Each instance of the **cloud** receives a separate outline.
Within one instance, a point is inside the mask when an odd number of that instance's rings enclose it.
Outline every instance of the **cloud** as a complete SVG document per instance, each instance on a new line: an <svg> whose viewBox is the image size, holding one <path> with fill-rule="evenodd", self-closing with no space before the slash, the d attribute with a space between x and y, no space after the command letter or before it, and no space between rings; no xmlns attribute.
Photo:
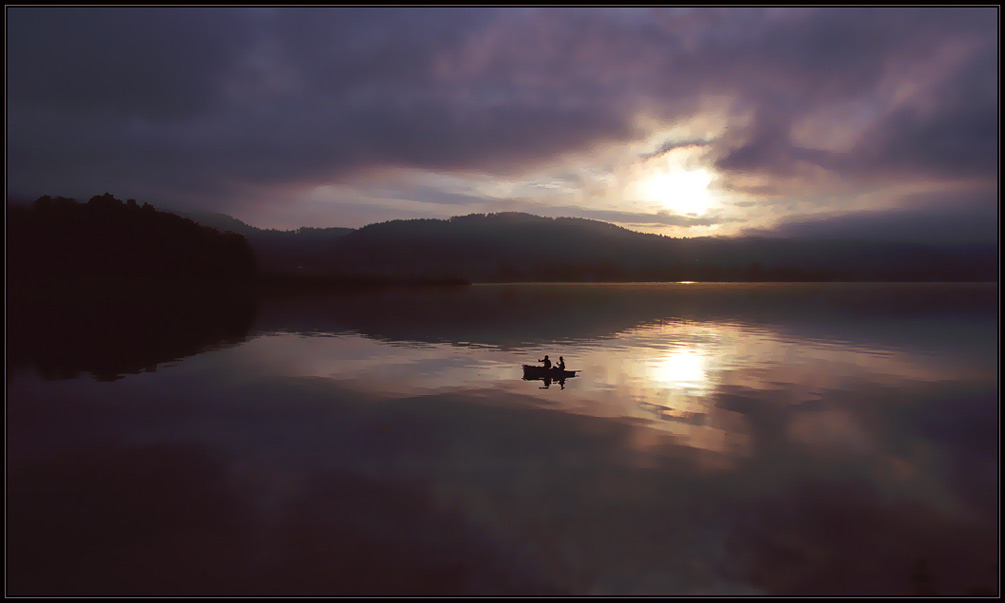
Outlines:
<svg viewBox="0 0 1005 603"><path fill-rule="evenodd" d="M990 30L978 20L993 15L985 11L895 10L867 9L863 11L839 10L784 12L795 17L755 30L764 37L743 42L751 47L758 70L751 70L762 83L744 82L741 94L752 106L755 114L751 127L731 145L725 144L716 167L728 171L755 171L783 175L796 169L800 163L809 163L849 176L891 172L928 173L934 167L946 175L993 174L988 156L994 157L997 96L997 43ZM857 102L862 110L845 124L847 128L861 127L854 120L866 120L868 125L853 146L841 153L822 152L793 141L794 123L824 107ZM826 148L827 140L815 141Z"/></svg>
<svg viewBox="0 0 1005 603"><path fill-rule="evenodd" d="M87 119L97 116L113 118L121 124L133 118L160 120L190 118L219 107L219 76L236 64L252 40L254 11L181 8L174 9L74 7L56 8L20 8L7 10L8 101L20 110L25 103Z"/></svg>
<svg viewBox="0 0 1005 603"><path fill-rule="evenodd" d="M551 211L557 215L581 217L620 224L651 227L656 226L709 226L719 224L726 224L739 221L739 218L715 214L699 216L693 215L686 215L663 210L650 213L586 208L567 206L558 206Z"/></svg>
<svg viewBox="0 0 1005 603"><path fill-rule="evenodd" d="M690 139L686 140L669 140L664 142L652 152L644 153L639 156L639 160L646 160L658 157L680 149L702 149L708 146L711 141L702 139Z"/></svg>
<svg viewBox="0 0 1005 603"><path fill-rule="evenodd" d="M932 243L952 242L995 243L998 237L998 207L996 190L963 195L943 193L914 198L910 206L872 211L859 211L827 214L822 216L791 218L771 229L755 233L797 238L823 238L846 239L851 238Z"/></svg>
<svg viewBox="0 0 1005 603"><path fill-rule="evenodd" d="M881 166L885 169L913 173L926 172L946 177L996 179L998 166L998 65L996 45L985 42L976 56L940 82L939 89L915 105L908 105L891 112L885 121L870 132L868 145L863 145L855 169L865 170L870 166Z"/></svg>
<svg viewBox="0 0 1005 603"><path fill-rule="evenodd" d="M997 180L997 14L993 8L661 9L397 8L17 8L8 9L8 188L13 193L87 196L108 190L120 196L166 196L219 206L267 191L359 182L397 168L516 178L535 173L590 149L634 144L652 134L649 128L685 124L716 106L723 129L682 135L676 144L702 142L723 175L723 189L785 193L816 185L822 173L837 181L871 182L919 177Z"/></svg>

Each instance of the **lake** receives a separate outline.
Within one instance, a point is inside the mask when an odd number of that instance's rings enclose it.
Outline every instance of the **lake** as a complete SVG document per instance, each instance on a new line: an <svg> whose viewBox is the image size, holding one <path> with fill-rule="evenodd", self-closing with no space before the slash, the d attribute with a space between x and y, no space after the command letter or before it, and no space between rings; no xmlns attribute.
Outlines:
<svg viewBox="0 0 1005 603"><path fill-rule="evenodd" d="M351 595L355 594L756 595L999 595L999 519L998 290L996 284L679 284L476 285L464 288L394 289L207 304L164 299L142 307L65 300L22 316L9 313L7 388L7 595ZM525 380L521 367L547 355L578 373L563 380Z"/></svg>

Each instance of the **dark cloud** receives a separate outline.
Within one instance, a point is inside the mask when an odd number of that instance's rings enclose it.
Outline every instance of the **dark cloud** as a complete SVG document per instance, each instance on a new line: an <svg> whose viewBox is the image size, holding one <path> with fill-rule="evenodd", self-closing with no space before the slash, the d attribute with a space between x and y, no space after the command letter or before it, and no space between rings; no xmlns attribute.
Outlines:
<svg viewBox="0 0 1005 603"><path fill-rule="evenodd" d="M833 159L833 153L816 149L810 149L793 144L784 131L776 129L765 129L737 148L730 150L716 161L716 167L727 172L754 173L767 173L776 177L786 177L794 175L807 168L818 167L826 167Z"/></svg>
<svg viewBox="0 0 1005 603"><path fill-rule="evenodd" d="M985 40L981 51L951 76L939 89L936 95L920 106L908 106L894 111L885 122L870 133L868 145L861 148L856 169L865 170L877 168L909 174L921 172L943 176L996 178L998 166L998 58L997 45Z"/></svg>
<svg viewBox="0 0 1005 603"><path fill-rule="evenodd" d="M279 8L19 8L8 9L8 192L86 196L111 189L119 196L160 196L237 203L248 190L330 184L389 167L515 175L598 144L624 142L650 134L638 128L642 112L672 124L699 113L706 98L725 99L733 120L722 137L701 139L724 172L797 179L806 169L824 169L846 178L933 175L943 178L997 178L997 12L992 8L683 9ZM853 149L836 153L795 141L795 124L839 103L858 103L870 110L870 125ZM911 83L943 54L956 52L957 60L932 72L940 80L893 104L880 91Z"/></svg>
<svg viewBox="0 0 1005 603"><path fill-rule="evenodd" d="M700 139L689 139L687 140L670 140L663 143L654 151L640 155L640 159L648 159L660 156L679 149L687 149L694 148L701 149L709 145L713 141Z"/></svg>
<svg viewBox="0 0 1005 603"><path fill-rule="evenodd" d="M221 77L234 67L252 44L254 11L182 8L166 10L135 8L64 7L64 8L7 9L8 101L19 109L26 105L46 108L88 119L98 116L113 118L121 128L132 118L155 120L189 118L219 108Z"/></svg>
<svg viewBox="0 0 1005 603"><path fill-rule="evenodd" d="M717 167L730 172L756 172L768 175L788 175L810 164L850 177L884 174L901 176L937 173L949 177L995 176L997 136L997 36L981 20L995 17L989 10L891 9L784 11L786 17L755 29L740 43L751 52L749 74L734 73L736 91L754 111L753 124L732 142L724 138ZM792 129L797 120L811 115L813 111L853 100L873 109L873 124L853 148L843 153L824 152L795 143ZM933 75L924 66L955 50L963 56L955 69L942 76L943 81L902 100L892 111L885 107L892 101L878 97L885 87L909 88L921 76L940 76L937 64ZM732 53L719 53L717 61L723 65ZM737 58L742 48L731 48Z"/></svg>
<svg viewBox="0 0 1005 603"><path fill-rule="evenodd" d="M997 241L999 215L996 190L966 195L943 193L912 198L910 206L891 209L830 214L822 217L789 219L770 231L759 233L801 238L825 238L844 239L853 238L933 243L948 242L993 243Z"/></svg>

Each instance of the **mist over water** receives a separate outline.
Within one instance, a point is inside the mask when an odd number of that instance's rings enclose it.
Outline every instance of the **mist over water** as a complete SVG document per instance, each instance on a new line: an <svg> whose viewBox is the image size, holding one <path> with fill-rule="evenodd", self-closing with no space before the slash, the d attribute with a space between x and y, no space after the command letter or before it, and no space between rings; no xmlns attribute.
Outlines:
<svg viewBox="0 0 1005 603"><path fill-rule="evenodd" d="M626 284L622 285L480 285L457 289L389 290L261 300L242 334L210 332L159 352L152 340L141 371L125 360L120 369L91 357L74 369L52 336L8 374L8 593L13 594L728 594L825 595L998 594L998 413L997 284ZM521 364L534 364L546 353L578 373L562 382L524 379ZM62 360L56 373L46 353Z"/></svg>

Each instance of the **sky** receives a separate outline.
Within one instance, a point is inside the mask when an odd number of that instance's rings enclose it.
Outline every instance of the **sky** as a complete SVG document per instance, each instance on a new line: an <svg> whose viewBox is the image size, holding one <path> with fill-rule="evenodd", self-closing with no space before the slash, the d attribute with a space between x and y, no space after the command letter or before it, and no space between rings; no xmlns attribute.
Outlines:
<svg viewBox="0 0 1005 603"><path fill-rule="evenodd" d="M6 16L6 192L9 199L32 199L45 194L85 199L107 192L163 208L226 213L260 228L360 227L373 222L512 211L603 220L637 231L679 236L763 234L821 236L874 231L901 240L997 241L999 145L998 6L945 7L715 8L681 7L477 8L225 7L6 7Z"/></svg>

